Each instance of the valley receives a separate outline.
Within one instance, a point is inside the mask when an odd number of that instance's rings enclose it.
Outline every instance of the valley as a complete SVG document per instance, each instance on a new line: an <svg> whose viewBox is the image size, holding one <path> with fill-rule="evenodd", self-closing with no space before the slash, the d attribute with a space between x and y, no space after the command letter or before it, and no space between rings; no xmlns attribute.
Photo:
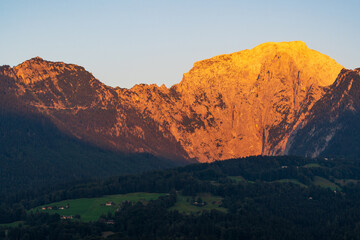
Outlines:
<svg viewBox="0 0 360 240"><path fill-rule="evenodd" d="M23 205L33 210L24 212L15 220L22 221L0 225L0 233L9 237L27 234L38 237L57 228L65 233L87 237L97 237L102 240L101 235L106 232L111 232L114 238L125 237L132 239L150 236L163 239L174 238L177 233L183 236L228 239L232 239L229 234L234 231L235 236L260 236L272 239L316 239L317 233L330 239L336 239L345 233L356 236L357 232L355 227L360 211L358 204L359 195L360 167L359 162L341 159L309 159L298 157L269 157L260 156L191 165L172 169L143 173L139 175L122 176L75 185L21 201ZM336 221L346 216L348 222ZM5 209L0 209L3 213L2 217L6 218ZM83 230L92 227L93 231ZM51 207L57 210L47 208Z"/></svg>

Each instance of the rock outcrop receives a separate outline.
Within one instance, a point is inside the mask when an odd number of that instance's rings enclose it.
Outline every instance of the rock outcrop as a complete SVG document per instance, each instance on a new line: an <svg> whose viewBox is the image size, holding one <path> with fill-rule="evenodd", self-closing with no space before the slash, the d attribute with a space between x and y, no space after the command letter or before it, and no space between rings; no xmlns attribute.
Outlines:
<svg viewBox="0 0 360 240"><path fill-rule="evenodd" d="M302 127L315 103L325 95L343 67L327 56L310 49L302 42L265 43L252 49L215 57L195 63L193 68L185 74L181 82L169 88L152 85L137 85L130 89L112 88L101 83L82 67L70 64L49 62L37 57L23 63L13 68L6 66L0 67L0 91L5 93L0 96L2 108L9 108L16 105L16 109L27 109L47 116L63 131L78 138L102 147L124 152L147 152L160 156L170 158L195 159L202 162L254 155L279 155L292 151L288 140L294 141L294 132Z"/></svg>
<svg viewBox="0 0 360 240"><path fill-rule="evenodd" d="M336 80L326 91L323 97L316 102L303 121L299 124L297 129L293 133L287 143L285 154L300 155L311 157L316 157L320 156L329 157L344 157L359 158L360 154L360 69L350 70L343 69Z"/></svg>

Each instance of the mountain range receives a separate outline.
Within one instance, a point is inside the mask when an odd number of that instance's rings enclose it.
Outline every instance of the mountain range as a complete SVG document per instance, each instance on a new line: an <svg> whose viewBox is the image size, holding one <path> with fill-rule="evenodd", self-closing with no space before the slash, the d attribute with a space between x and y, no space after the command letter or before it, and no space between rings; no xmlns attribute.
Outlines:
<svg viewBox="0 0 360 240"><path fill-rule="evenodd" d="M357 133L360 86L359 85L360 69L347 70L330 57L308 48L304 42L296 42L264 43L252 49L218 56L197 62L189 72L185 73L181 82L170 87L140 84L130 89L109 87L98 80L81 66L59 62L52 62L36 57L14 67L6 66L0 67L0 94L1 110L4 114L11 113L41 116L53 124L59 131L80 141L107 150L122 153L148 153L165 159L206 162L255 155L300 155L309 157L326 156L358 156L360 152L357 147L360 140Z"/></svg>

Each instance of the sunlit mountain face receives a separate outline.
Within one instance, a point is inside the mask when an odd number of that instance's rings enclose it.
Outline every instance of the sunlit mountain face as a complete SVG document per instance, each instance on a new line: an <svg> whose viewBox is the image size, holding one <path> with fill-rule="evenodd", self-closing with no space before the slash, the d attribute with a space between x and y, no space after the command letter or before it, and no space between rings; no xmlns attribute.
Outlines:
<svg viewBox="0 0 360 240"><path fill-rule="evenodd" d="M148 153L172 159L193 159L204 162L254 155L280 155L294 152L299 153L293 143L297 132L306 126L312 107L330 90L337 91L337 85L332 85L343 67L327 56L308 48L304 42L264 43L252 49L215 57L197 62L191 70L185 74L181 82L169 88L163 86L139 84L130 89L114 88L104 85L83 68L77 65L46 61L38 57L29 60L13 68L5 66L1 67L2 108L17 111L28 111L48 117L62 132L102 148L129 153ZM320 144L317 150L312 152L314 156L322 153L326 149Z"/></svg>

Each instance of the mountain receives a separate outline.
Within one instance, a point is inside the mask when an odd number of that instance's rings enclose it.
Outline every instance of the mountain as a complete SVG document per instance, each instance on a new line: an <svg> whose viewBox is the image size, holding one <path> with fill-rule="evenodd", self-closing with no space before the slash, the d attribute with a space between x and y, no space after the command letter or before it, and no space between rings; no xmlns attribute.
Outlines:
<svg viewBox="0 0 360 240"><path fill-rule="evenodd" d="M103 149L82 141L63 133L45 117L34 115L23 115L7 112L0 112L0 198L16 194L23 191L28 191L28 194L35 194L39 190L47 190L56 188L60 184L67 184L97 178L101 178L120 175L174 167L185 163L156 157L150 154L143 153L133 154L125 154Z"/></svg>
<svg viewBox="0 0 360 240"><path fill-rule="evenodd" d="M305 119L310 119L309 114L316 114L310 109L331 91L342 91L337 85L332 85L343 67L327 56L310 49L301 40L296 42L264 43L252 49L218 56L195 63L193 68L185 74L181 82L169 88L163 86L139 84L130 89L114 88L104 85L83 68L77 65L46 61L38 57L29 60L15 67L4 66L0 68L0 93L1 108L13 112L29 112L47 117L60 131L81 141L112 151L126 153L149 153L160 157L177 160L192 159L203 162L255 155L281 155L285 153L302 153L295 148L300 138L295 136L300 128L305 130Z"/></svg>
<svg viewBox="0 0 360 240"><path fill-rule="evenodd" d="M310 157L324 156L329 157L345 157L358 158L360 155L360 130L360 69L350 70L343 69L336 80L326 91L322 98L318 100L307 114L304 119L293 132L287 144L287 148L284 154L303 155Z"/></svg>
<svg viewBox="0 0 360 240"><path fill-rule="evenodd" d="M96 145L103 148L127 153L142 152L154 153L166 157L180 156L183 160L187 155L178 144L171 134L164 130L159 135L158 124L152 119L144 116L130 104L123 102L121 95L126 94L122 89L109 87L101 83L82 67L76 65L45 61L40 58L36 57L13 68L6 66L0 67L0 88L3 93L0 98L1 102L1 108L9 111L33 113L47 117L63 132L89 143Z"/></svg>
<svg viewBox="0 0 360 240"><path fill-rule="evenodd" d="M310 49L302 42L266 43L252 49L228 55L223 55L199 62L184 77L181 83L176 87L189 107L195 111L204 124L196 129L194 133L186 134L187 142L191 143L190 147L185 149L202 161L209 159L224 159L254 155L276 155L283 154L288 137L305 112L322 96L324 87L334 82L342 67L329 57Z"/></svg>

